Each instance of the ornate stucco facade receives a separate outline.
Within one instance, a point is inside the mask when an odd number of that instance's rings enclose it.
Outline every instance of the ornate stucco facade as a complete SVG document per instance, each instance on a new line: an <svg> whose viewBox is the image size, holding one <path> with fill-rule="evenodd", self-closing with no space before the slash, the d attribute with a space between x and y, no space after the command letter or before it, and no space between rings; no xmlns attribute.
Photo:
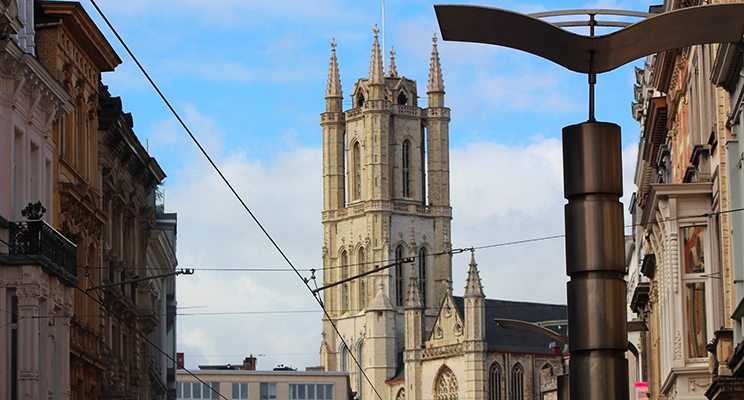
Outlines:
<svg viewBox="0 0 744 400"><path fill-rule="evenodd" d="M633 107L634 116L641 124L642 133L635 178L638 189L635 199L636 230L635 242L639 267L630 269L633 273L628 299L632 309L644 321L649 331L639 333L635 339L641 356L638 379L648 382L650 398L689 399L704 399L713 379L719 374L731 374L724 365L715 361L715 347L707 344L721 340L730 342L732 323L731 316L735 306L732 249L732 234L728 150L731 131L726 117L730 106L726 92L711 81L718 45L703 45L665 51L648 57L644 70L637 70L636 102ZM665 2L651 11L666 12L701 3Z"/></svg>
<svg viewBox="0 0 744 400"><path fill-rule="evenodd" d="M72 314L73 288L77 283L75 264L75 246L51 226L55 210L53 202L54 178L52 170L56 149L52 128L53 121L72 111L69 95L35 57L34 1L30 0L0 2L0 54L0 181L0 311L0 399L69 398L70 318ZM25 220L21 212L28 204L39 201L47 210L41 219Z"/></svg>
<svg viewBox="0 0 744 400"><path fill-rule="evenodd" d="M555 395L556 375L565 373L562 346L549 346L551 340L534 333L504 330L493 322L494 317L522 319L533 322L553 321L556 330L566 316L566 306L486 300L473 256L464 297L452 296L449 181L449 109L444 106L444 86L435 36L427 88L428 108L419 107L415 81L398 74L392 50L388 73L384 73L376 28L368 78L357 80L351 94L352 108L344 111L335 40L333 44L326 93L326 112L320 115L323 134L323 248L324 284L332 284L374 269L395 265L358 279L352 279L324 291L324 303L329 316L323 319L323 337L320 348L321 365L328 371L350 371L352 388L359 399L432 399L514 400L549 398Z"/></svg>
<svg viewBox="0 0 744 400"><path fill-rule="evenodd" d="M111 71L122 62L79 3L67 2L38 1L36 15L38 52L40 61L70 95L74 108L71 113L53 123L53 137L56 144L53 172L55 187L53 225L77 244L77 262L82 285L86 287L95 286L101 279L101 235L108 216L102 208L102 184L98 162L98 85L101 72ZM100 394L104 371L111 366L102 354L103 329L102 308L98 303L81 291L76 291L74 295L73 316L71 324L71 399L97 398Z"/></svg>

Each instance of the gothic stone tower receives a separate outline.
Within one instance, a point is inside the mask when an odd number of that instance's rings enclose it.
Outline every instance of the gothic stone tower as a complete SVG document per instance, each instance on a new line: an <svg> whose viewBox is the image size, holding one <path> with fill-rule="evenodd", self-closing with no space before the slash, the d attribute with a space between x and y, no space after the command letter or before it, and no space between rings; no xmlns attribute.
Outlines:
<svg viewBox="0 0 744 400"><path fill-rule="evenodd" d="M430 328L451 281L451 255L443 253L451 249L448 138L449 109L444 107L444 90L435 35L433 45L428 86L428 109L418 107L416 81L397 75L393 50L387 75L383 68L376 27L369 76L354 83L351 109L342 111L342 94L334 40L332 49L326 94L326 112L322 114L324 209L322 216L324 231L323 264L323 284L329 284L405 257L414 257L415 261L339 285L324 292L324 303L343 338L339 338L328 319L324 317L321 363L328 371L351 371L352 387L363 399L377 398L348 353L355 355L378 391L387 387L384 383L402 371L406 334L424 335ZM407 327L404 311L411 281L416 282L423 313L418 330ZM379 393L386 399L390 393Z"/></svg>

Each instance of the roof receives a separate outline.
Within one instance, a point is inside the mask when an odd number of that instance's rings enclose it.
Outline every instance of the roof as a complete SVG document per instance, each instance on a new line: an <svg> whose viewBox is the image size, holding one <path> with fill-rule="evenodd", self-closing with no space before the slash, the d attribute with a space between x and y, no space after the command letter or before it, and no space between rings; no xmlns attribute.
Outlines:
<svg viewBox="0 0 744 400"><path fill-rule="evenodd" d="M556 342L552 338L532 332L520 330L505 329L499 326L494 322L494 318L512 319L530 322L535 322L561 320L567 320L567 306L547 304L511 301L485 299L485 318L487 349L491 352L524 353L535 354L556 355L549 346L551 342ZM457 296L453 296L454 302L460 314L464 316L464 298ZM568 325L560 325L560 329L554 326L547 327L562 334L567 334Z"/></svg>

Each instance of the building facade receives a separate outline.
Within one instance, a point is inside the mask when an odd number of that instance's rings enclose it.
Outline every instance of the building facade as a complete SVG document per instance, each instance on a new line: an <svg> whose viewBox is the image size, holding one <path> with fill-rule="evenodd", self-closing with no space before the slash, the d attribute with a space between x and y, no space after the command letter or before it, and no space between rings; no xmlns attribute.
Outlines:
<svg viewBox="0 0 744 400"><path fill-rule="evenodd" d="M351 388L358 399L437 399L512 400L538 399L555 395L556 376L565 373L562 346L550 346L551 339L530 332L508 331L492 323L494 317L522 319L532 322L553 321L555 330L565 329L566 307L485 299L473 257L464 297L452 296L449 181L449 109L444 106L444 88L437 44L434 37L427 90L428 108L419 107L415 81L397 73L393 50L387 74L383 68L376 28L368 78L358 79L352 90L352 108L344 112L335 40L333 44L326 93L326 112L320 115L323 134L324 242L323 251L324 281L326 285L380 268L379 272L345 282L324 291L324 303L330 316L323 319L323 338L320 349L321 365L328 371L349 371Z"/></svg>
<svg viewBox="0 0 744 400"><path fill-rule="evenodd" d="M54 179L53 168L56 146L53 140L52 123L72 110L70 96L36 58L34 0L13 0L0 3L0 29L3 33L0 48L3 55L0 65L0 311L0 347L0 398L9 399L54 397L62 400L69 397L70 318L72 314L73 288L78 282L76 275L75 245L52 227L55 210L53 202ZM32 217L22 212L28 204L39 202L47 210Z"/></svg>
<svg viewBox="0 0 744 400"><path fill-rule="evenodd" d="M640 354L640 379L647 381L651 398L704 399L716 375L731 375L725 364L716 362L716 344L731 343L732 313L735 307L732 240L732 218L736 218L730 202L730 162L734 161L728 154L732 132L726 120L730 104L726 92L711 81L718 45L703 45L665 51L648 57L644 69L638 70L633 115L641 124L641 138L635 176L637 191L633 207L638 225L634 236L637 265L629 269L632 273L628 299L632 310L644 321L648 331L636 336ZM652 12L666 12L703 3L665 1L663 6L652 7Z"/></svg>
<svg viewBox="0 0 744 400"><path fill-rule="evenodd" d="M101 72L111 71L122 62L78 2L36 2L36 36L39 60L69 94L74 107L71 113L54 122L52 132L56 146L53 167L54 192L53 207L53 225L77 245L77 264L82 277L80 285L85 288L97 285L101 280L102 255L101 239L107 216L102 206L102 181L98 164L98 86ZM73 315L71 323L71 346L70 374L72 399L96 398L100 396L104 373L110 366L103 354L102 306L83 291L75 291L74 296Z"/></svg>
<svg viewBox="0 0 744 400"><path fill-rule="evenodd" d="M177 370L178 386L176 400L215 399L226 398L231 400L235 399L256 400L353 400L349 384L349 373L307 371L303 372L290 370L275 371L263 371L228 369L195 370L189 373L184 370Z"/></svg>
<svg viewBox="0 0 744 400"><path fill-rule="evenodd" d="M103 229L101 242L103 266L100 284L106 286L96 291L106 305L101 314L103 336L101 353L110 366L105 370L100 395L103 399L136 398L166 399L167 389L164 375L167 369L161 353L151 355L150 337L162 346L163 332L153 335L158 327L167 325L163 311L168 298L163 278L129 282L141 278L175 272L175 253L165 232L158 232L155 205L155 189L166 177L155 159L150 156L134 134L132 114L123 112L121 99L110 95L103 84L99 89L98 110L98 167L102 176L102 209L108 217Z"/></svg>

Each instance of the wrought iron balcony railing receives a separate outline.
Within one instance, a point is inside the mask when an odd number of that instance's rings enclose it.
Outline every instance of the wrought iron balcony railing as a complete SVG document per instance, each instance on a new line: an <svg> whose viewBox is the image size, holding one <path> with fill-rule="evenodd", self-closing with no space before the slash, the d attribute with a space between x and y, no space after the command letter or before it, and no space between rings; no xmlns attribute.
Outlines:
<svg viewBox="0 0 744 400"><path fill-rule="evenodd" d="M76 245L44 221L9 221L10 255L23 256L26 260L18 259L19 263L30 259L38 263L51 275L59 277L65 285L73 286L78 283L77 274Z"/></svg>

